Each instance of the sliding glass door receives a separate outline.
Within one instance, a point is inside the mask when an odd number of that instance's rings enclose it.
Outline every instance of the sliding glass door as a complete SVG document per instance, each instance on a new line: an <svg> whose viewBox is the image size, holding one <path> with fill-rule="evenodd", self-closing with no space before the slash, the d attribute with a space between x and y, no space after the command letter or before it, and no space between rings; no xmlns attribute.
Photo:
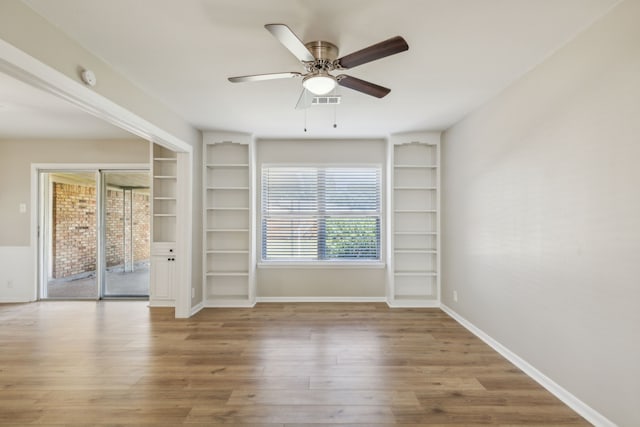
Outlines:
<svg viewBox="0 0 640 427"><path fill-rule="evenodd" d="M90 171L58 170L40 172L40 259L39 263L41 298L56 299L96 299L104 297L147 297L149 292L150 204L149 171Z"/></svg>
<svg viewBox="0 0 640 427"><path fill-rule="evenodd" d="M43 243L40 267L41 277L42 296L46 298L77 299L97 299L100 294L98 283L98 200L96 192L98 177L96 172L86 171L58 171L41 174L41 200L42 204L40 235Z"/></svg>
<svg viewBox="0 0 640 427"><path fill-rule="evenodd" d="M104 278L103 297L149 296L150 241L150 189L148 172L106 171L102 173L104 207L103 211L104 249L105 271Z"/></svg>

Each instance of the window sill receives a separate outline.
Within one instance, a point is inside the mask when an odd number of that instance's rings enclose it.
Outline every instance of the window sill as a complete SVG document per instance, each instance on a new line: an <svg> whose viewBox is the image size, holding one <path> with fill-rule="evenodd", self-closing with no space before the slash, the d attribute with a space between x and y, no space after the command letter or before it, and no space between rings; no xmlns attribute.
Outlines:
<svg viewBox="0 0 640 427"><path fill-rule="evenodd" d="M377 261L367 262L312 262L270 261L268 262L258 262L257 267L261 269L331 269L386 269L386 263Z"/></svg>

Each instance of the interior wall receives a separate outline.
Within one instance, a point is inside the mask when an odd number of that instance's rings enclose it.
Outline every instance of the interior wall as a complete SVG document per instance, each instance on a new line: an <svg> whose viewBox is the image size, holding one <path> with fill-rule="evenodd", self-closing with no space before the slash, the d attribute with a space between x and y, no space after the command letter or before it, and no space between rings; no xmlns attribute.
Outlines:
<svg viewBox="0 0 640 427"><path fill-rule="evenodd" d="M617 425L640 425L640 382L640 311L637 304L640 299L640 167L640 24L640 2L631 0L620 3L609 14L478 111L443 134L443 303ZM452 299L455 290L459 301Z"/></svg>
<svg viewBox="0 0 640 427"><path fill-rule="evenodd" d="M273 298L316 298L347 297L360 298L385 298L385 269L342 266L338 267L302 268L290 265L274 267L257 267L257 296ZM385 172L386 156L386 140L258 140L256 144L257 156L257 177L258 201L256 206L260 209L260 171L263 164L279 164L290 163L311 165L316 164L379 164L383 169L382 184L386 182ZM384 213L386 191L383 186L383 196L382 205ZM385 249L384 230L381 245ZM386 259L383 252L381 259ZM381 224L385 224L384 217Z"/></svg>
<svg viewBox="0 0 640 427"><path fill-rule="evenodd" d="M97 77L97 84L90 89L156 125L194 147L202 140L200 132L167 107L119 74L108 64L85 49L79 44L35 12L20 0L2 0L0 4L0 38L75 81L81 83L81 70L91 69Z"/></svg>
<svg viewBox="0 0 640 427"><path fill-rule="evenodd" d="M139 139L126 140L0 140L0 219L0 249L7 251L7 256L0 257L0 301L27 300L32 297L34 285L34 277L33 253L30 247L30 226L31 210L38 207L31 206L31 163L97 163L140 164L149 163L149 142ZM26 212L20 212L20 204L25 204ZM23 268L16 270L15 265L27 267L27 272ZM27 259L21 259L18 254L23 254ZM26 250L14 248L29 248Z"/></svg>

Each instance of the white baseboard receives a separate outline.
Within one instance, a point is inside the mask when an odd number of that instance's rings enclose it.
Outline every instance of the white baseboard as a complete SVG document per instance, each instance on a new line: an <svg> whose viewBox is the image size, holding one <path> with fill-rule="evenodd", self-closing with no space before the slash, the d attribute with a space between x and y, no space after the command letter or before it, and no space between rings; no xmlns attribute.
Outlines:
<svg viewBox="0 0 640 427"><path fill-rule="evenodd" d="M202 302L203 308L251 308L255 306L255 303L251 302L247 300L210 300Z"/></svg>
<svg viewBox="0 0 640 427"><path fill-rule="evenodd" d="M149 300L149 307L169 307L174 308L176 303L172 300Z"/></svg>
<svg viewBox="0 0 640 427"><path fill-rule="evenodd" d="M262 303L343 303L386 302L386 297L257 297L255 302Z"/></svg>
<svg viewBox="0 0 640 427"><path fill-rule="evenodd" d="M204 302L201 302L196 305L192 307L190 313L190 317L196 314L204 308Z"/></svg>
<svg viewBox="0 0 640 427"><path fill-rule="evenodd" d="M440 308L460 324L487 344L533 379L593 425L599 427L616 427L616 424L611 421L545 375L526 361L501 344L446 305L441 303Z"/></svg>
<svg viewBox="0 0 640 427"><path fill-rule="evenodd" d="M4 297L0 298L0 304L5 304L5 303L9 304L9 303L13 304L18 303L27 303L34 302L35 300L27 298L15 297Z"/></svg>
<svg viewBox="0 0 640 427"><path fill-rule="evenodd" d="M388 301L385 299L390 308L440 308L441 306L440 301L436 300L424 300L422 301L417 299L413 300L408 299L406 300L392 300Z"/></svg>

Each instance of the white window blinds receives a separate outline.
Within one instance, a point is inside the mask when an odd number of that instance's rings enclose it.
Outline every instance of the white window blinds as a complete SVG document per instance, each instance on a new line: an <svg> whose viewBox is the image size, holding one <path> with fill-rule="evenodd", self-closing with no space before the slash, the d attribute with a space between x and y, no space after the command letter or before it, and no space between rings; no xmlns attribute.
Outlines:
<svg viewBox="0 0 640 427"><path fill-rule="evenodd" d="M379 167L263 167L262 175L262 261L335 261L380 260L381 188L381 172Z"/></svg>

